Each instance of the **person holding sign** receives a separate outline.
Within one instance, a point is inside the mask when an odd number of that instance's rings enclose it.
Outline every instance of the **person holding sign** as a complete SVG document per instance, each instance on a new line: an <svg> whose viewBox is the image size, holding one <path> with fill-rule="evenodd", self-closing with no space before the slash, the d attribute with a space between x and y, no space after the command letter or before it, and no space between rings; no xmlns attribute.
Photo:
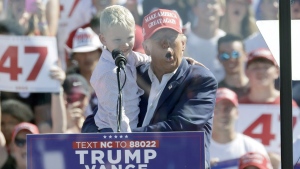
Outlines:
<svg viewBox="0 0 300 169"><path fill-rule="evenodd" d="M238 118L238 98L235 92L229 89L225 88L219 88L217 91L216 105L215 107L213 121L213 127L212 136L211 147L212 169L214 166L223 167L229 169L237 169L240 157L249 152L254 152L261 153L269 159L267 152L263 145L257 141L241 133L238 133L235 129L235 125Z"/></svg>

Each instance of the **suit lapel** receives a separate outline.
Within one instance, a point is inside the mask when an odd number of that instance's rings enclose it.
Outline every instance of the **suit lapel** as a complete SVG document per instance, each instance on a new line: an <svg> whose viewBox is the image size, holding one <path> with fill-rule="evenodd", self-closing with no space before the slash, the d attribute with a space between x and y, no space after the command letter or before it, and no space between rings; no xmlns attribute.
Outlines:
<svg viewBox="0 0 300 169"><path fill-rule="evenodd" d="M185 73L188 68L188 64L186 60L184 59L183 59L181 64L177 70L177 71L174 76L170 79L166 85L166 86L163 91L158 102L155 112L165 101L169 96L182 82L184 78L182 78L183 74Z"/></svg>

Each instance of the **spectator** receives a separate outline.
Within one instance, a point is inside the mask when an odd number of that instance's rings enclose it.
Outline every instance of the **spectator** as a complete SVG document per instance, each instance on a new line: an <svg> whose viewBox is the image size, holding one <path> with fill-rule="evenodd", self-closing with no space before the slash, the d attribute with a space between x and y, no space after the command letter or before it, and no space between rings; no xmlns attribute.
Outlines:
<svg viewBox="0 0 300 169"><path fill-rule="evenodd" d="M90 97L90 89L88 82L79 74L71 74L66 76L66 78L63 84L64 94L64 99L65 97L64 103L66 104L67 112L67 128L66 132L69 133L80 133L82 125L85 119L86 115L85 113L89 103Z"/></svg>
<svg viewBox="0 0 300 169"><path fill-rule="evenodd" d="M184 25L189 21L188 16L188 11L190 11L190 6L186 0L143 0L142 4L143 12L143 18L151 12L156 9L159 8L167 9L177 11L179 15L182 20L182 25Z"/></svg>
<svg viewBox="0 0 300 169"><path fill-rule="evenodd" d="M39 134L39 131L36 125L30 123L25 122L18 124L14 129L12 137L12 146L11 155L15 160L15 167L10 169L26 169L27 167L27 148L26 139L27 141L26 135L29 134Z"/></svg>
<svg viewBox="0 0 300 169"><path fill-rule="evenodd" d="M83 28L88 27L91 20L93 16L93 7L92 0L60 0L60 16L57 35L58 53L63 70L66 70L68 65L67 64L67 59L69 59L69 51L71 47L72 49L72 45L69 46L69 48L66 45L68 38L72 41L73 37L69 38L71 33L75 34L76 30L79 28Z"/></svg>
<svg viewBox="0 0 300 169"><path fill-rule="evenodd" d="M31 122L33 119L33 114L29 106L19 101L15 100L5 100L7 101L3 101L1 107L2 108L1 112L2 116L1 121L1 129L6 141L6 145L8 146L10 144L13 132L14 127L18 124L22 122Z"/></svg>
<svg viewBox="0 0 300 169"><path fill-rule="evenodd" d="M253 51L249 54L248 59L246 65L246 74L249 79L250 89L249 93L247 95L240 99L240 103L245 104L271 104L280 105L280 93L275 87L274 81L279 77L279 69L277 64L271 52L267 49L258 49ZM272 165L274 169L278 169L280 162L280 158L279 154L272 152L268 152L271 159ZM293 99L292 105L294 107L298 107L296 102Z"/></svg>
<svg viewBox="0 0 300 169"><path fill-rule="evenodd" d="M249 152L241 157L239 163L239 169L272 169L268 160L265 155L255 152Z"/></svg>
<svg viewBox="0 0 300 169"><path fill-rule="evenodd" d="M19 24L19 25L23 27L23 33L26 35L40 35L51 36L49 35L55 36L56 34L59 10L58 12L58 0L54 0L46 1L46 3L42 2L41 0L37 0L35 3L29 4L26 5L25 1L12 0L10 1L9 1L7 17L12 20ZM26 6L31 5L31 8L30 8ZM48 8L51 8L51 12L49 11L50 9ZM50 24L50 27L48 27L48 24Z"/></svg>
<svg viewBox="0 0 300 169"><path fill-rule="evenodd" d="M192 11L195 16L195 20L192 22L191 29L188 28L186 31L187 41L186 49L187 55L203 64L209 69L210 69L216 78L219 83L224 77L224 69L221 64L217 58L217 40L221 37L225 35L225 32L219 28L220 17L224 14L224 0L197 0L192 4L193 8Z"/></svg>
<svg viewBox="0 0 300 169"><path fill-rule="evenodd" d="M274 20L278 19L278 14L279 10L278 9L279 5L278 0L259 0L257 7L255 8L256 12L256 19L259 20ZM246 39L245 40L245 44L246 52L249 53L254 50L261 48L268 48L268 46L265 41L262 35L258 30L257 32L253 34Z"/></svg>
<svg viewBox="0 0 300 169"><path fill-rule="evenodd" d="M255 152L260 153L266 156L268 156L267 152L263 145L255 140L241 133L236 132L235 127L236 121L238 118L238 99L236 94L232 91L226 88L219 88L217 91L216 105L215 108L213 120L213 126L211 148L211 155L212 161L217 162L222 162L224 161L238 159L245 154L249 152ZM236 164L232 163L229 167L231 169L237 168Z"/></svg>
<svg viewBox="0 0 300 169"><path fill-rule="evenodd" d="M226 32L226 33L230 33L241 37L245 39L256 32L257 32L257 28L255 23L255 19L253 15L251 4L251 0L226 0L226 7L225 14L221 19L220 24L220 28Z"/></svg>
<svg viewBox="0 0 300 169"><path fill-rule="evenodd" d="M221 37L218 41L218 57L224 68L226 73L224 78L218 85L219 89L221 87L225 87L230 89L234 91L238 96L238 98L240 98L247 94L249 90L249 80L245 74L245 64L247 57L242 39L241 38L234 35L228 34L223 37Z"/></svg>
<svg viewBox="0 0 300 169"><path fill-rule="evenodd" d="M258 0L258 4L255 9L255 14L256 20L276 20L278 19L278 15L279 9L278 11L279 5L279 4L278 0Z"/></svg>
<svg viewBox="0 0 300 169"><path fill-rule="evenodd" d="M293 0L291 6L291 19L295 20L299 20L300 18L300 0Z"/></svg>
<svg viewBox="0 0 300 169"><path fill-rule="evenodd" d="M258 49L253 51L248 55L248 59L246 65L246 74L249 79L250 89L249 93L247 95L240 99L240 103L249 104L280 104L280 93L275 87L274 80L278 78L279 74L279 69L277 64L271 52L267 49ZM293 100L293 106L297 106L296 102Z"/></svg>
<svg viewBox="0 0 300 169"><path fill-rule="evenodd" d="M99 60L100 56L102 53L102 46L103 46L98 36L92 31L90 27L88 27L83 29L79 28L76 33L73 40L72 55L71 59L75 62L75 65L71 67L67 70L67 74L74 74L74 73L82 75L89 83L92 74ZM97 106L97 98L92 87L89 85L90 87L89 91L90 89L91 98L89 107L87 110L86 115L87 115L91 114L92 110Z"/></svg>

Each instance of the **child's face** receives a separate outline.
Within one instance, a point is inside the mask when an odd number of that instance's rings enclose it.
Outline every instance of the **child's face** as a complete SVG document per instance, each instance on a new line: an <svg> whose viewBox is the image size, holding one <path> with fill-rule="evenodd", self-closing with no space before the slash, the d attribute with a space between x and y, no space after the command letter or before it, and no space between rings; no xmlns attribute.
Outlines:
<svg viewBox="0 0 300 169"><path fill-rule="evenodd" d="M106 32L100 34L100 39L104 46L111 52L115 49L118 49L122 51L125 57L129 56L128 55L132 50L134 45L135 37L135 29L134 25L131 29L125 29L125 28L121 26L116 25L107 29Z"/></svg>

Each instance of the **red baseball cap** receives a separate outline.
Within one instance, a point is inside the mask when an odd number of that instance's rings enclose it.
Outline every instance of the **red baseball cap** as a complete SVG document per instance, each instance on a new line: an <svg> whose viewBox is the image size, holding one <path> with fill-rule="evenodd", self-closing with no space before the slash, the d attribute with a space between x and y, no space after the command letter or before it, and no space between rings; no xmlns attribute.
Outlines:
<svg viewBox="0 0 300 169"><path fill-rule="evenodd" d="M31 132L33 134L39 134L39 130L38 130L37 126L31 123L25 122L23 122L15 126L12 136L12 140L13 142L15 138L18 133L22 130L27 130Z"/></svg>
<svg viewBox="0 0 300 169"><path fill-rule="evenodd" d="M247 153L240 158L239 165L239 169L244 169L245 167L252 166L258 167L260 169L269 169L271 168L269 160L266 157L266 156L256 152L251 152Z"/></svg>
<svg viewBox="0 0 300 169"><path fill-rule="evenodd" d="M165 9L158 9L153 11L144 17L142 26L144 38L145 40L149 38L157 31L163 28L169 28L174 30L179 33L182 33L181 25L181 21L180 17L176 11L169 10Z"/></svg>
<svg viewBox="0 0 300 169"><path fill-rule="evenodd" d="M253 51L249 53L247 63L248 64L245 66L249 66L249 63L257 59L265 59L271 61L276 67L277 65L277 63L270 50L264 48L260 48L260 49L253 50Z"/></svg>
<svg viewBox="0 0 300 169"><path fill-rule="evenodd" d="M225 99L231 101L237 108L238 104L238 98L235 92L227 88L219 88L217 89L216 98L216 102L218 102Z"/></svg>

